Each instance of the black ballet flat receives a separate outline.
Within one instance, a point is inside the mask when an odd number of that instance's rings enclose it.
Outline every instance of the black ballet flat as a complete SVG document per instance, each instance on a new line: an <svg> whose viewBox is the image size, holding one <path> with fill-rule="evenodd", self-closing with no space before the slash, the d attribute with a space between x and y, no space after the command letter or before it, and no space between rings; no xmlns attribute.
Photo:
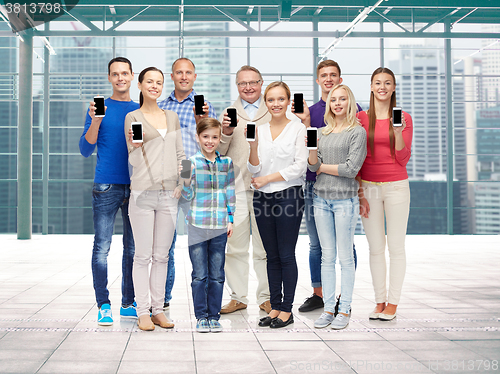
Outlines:
<svg viewBox="0 0 500 374"><path fill-rule="evenodd" d="M293 314L290 314L290 316L287 321L283 321L279 318L274 319L270 324L270 328L280 328L285 327L293 323L294 323L294 321Z"/></svg>
<svg viewBox="0 0 500 374"><path fill-rule="evenodd" d="M266 327L271 325L272 321L273 321L278 317L271 318L273 317L267 316L262 318L259 321L258 326L262 327Z"/></svg>

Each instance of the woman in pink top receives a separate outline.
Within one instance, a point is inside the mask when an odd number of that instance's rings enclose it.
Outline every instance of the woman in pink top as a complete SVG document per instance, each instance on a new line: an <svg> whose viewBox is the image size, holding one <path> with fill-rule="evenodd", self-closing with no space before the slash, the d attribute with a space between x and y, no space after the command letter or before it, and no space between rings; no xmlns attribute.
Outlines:
<svg viewBox="0 0 500 374"><path fill-rule="evenodd" d="M378 68L372 73L370 104L369 111L358 113L358 118L367 132L367 156L357 178L360 180L359 196L360 212L370 251L370 266L375 294L376 308L369 315L369 319L391 320L395 317L406 269L405 238L409 213L410 195L408 177L406 169L411 153L412 129L412 119L408 113L403 112L403 125L395 128L392 123L392 110L396 105L396 80L393 72L387 68ZM389 291L387 294L386 279L386 261L385 256L386 240L390 258L389 281Z"/></svg>

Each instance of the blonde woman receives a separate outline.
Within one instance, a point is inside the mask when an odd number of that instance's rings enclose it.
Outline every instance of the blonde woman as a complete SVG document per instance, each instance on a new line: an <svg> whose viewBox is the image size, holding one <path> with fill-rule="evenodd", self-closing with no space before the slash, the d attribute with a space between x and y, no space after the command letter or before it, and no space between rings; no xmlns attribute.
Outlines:
<svg viewBox="0 0 500 374"><path fill-rule="evenodd" d="M366 132L358 123L356 116L356 101L351 91L346 85L337 85L330 92L326 102L325 121L326 125L319 133L318 150L309 150L308 166L311 171L318 173L314 189L313 205L317 231L322 249L321 276L323 289L324 311L314 324L315 328L323 328L329 325L334 329L341 329L348 327L355 276L355 267L353 251L353 240L355 227L359 216L358 183L355 179L366 157ZM341 295L338 315L334 316L335 306L336 275L335 264L338 256L341 267Z"/></svg>

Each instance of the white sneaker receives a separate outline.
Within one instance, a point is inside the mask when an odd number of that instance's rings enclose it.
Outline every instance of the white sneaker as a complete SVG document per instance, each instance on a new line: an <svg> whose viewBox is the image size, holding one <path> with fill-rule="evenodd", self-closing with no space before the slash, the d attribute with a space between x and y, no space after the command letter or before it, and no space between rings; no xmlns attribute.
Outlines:
<svg viewBox="0 0 500 374"><path fill-rule="evenodd" d="M331 324L334 319L334 315L326 312L323 312L319 318L314 322L314 327L317 328L322 328L326 327Z"/></svg>
<svg viewBox="0 0 500 374"><path fill-rule="evenodd" d="M332 322L331 324L331 328L337 330L343 329L347 327L349 323L350 317L351 316L345 316L344 314L340 313L339 313Z"/></svg>

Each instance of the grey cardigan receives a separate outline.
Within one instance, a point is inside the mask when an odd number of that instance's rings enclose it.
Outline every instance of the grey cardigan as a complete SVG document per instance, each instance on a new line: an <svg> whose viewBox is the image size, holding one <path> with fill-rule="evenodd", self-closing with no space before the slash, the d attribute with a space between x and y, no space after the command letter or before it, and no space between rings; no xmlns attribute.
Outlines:
<svg viewBox="0 0 500 374"><path fill-rule="evenodd" d="M322 173L318 176L314 188L314 192L319 196L325 199L333 200L348 199L357 196L359 187L358 182L354 179L357 175L365 159L367 151L367 138L365 129L360 126L356 126L348 131L345 130L339 133L331 133L327 135L322 135L322 129L319 129L318 158L318 162L314 165L307 165L312 172L317 172L322 163L332 165L338 165L338 170L339 176Z"/></svg>

